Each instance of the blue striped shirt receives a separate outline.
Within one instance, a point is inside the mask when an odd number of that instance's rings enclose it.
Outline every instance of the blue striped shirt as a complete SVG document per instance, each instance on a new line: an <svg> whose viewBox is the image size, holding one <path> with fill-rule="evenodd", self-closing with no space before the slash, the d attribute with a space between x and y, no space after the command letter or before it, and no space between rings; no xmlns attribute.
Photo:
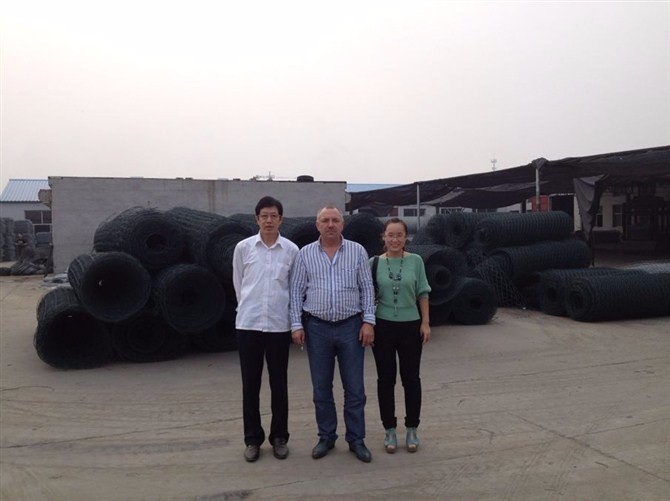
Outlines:
<svg viewBox="0 0 670 501"><path fill-rule="evenodd" d="M325 321L339 321L363 312L363 321L375 325L374 290L367 253L361 245L350 240L342 239L342 244L336 252L332 260L322 248L319 240L303 247L296 258L291 273L290 300L290 310L291 330L295 331L303 328L301 319L303 310Z"/></svg>

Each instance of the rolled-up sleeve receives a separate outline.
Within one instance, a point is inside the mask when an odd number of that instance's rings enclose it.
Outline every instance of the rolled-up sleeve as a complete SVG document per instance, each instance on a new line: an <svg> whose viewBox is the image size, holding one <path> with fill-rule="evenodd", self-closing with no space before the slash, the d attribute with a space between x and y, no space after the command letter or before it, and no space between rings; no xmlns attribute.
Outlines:
<svg viewBox="0 0 670 501"><path fill-rule="evenodd" d="M290 299L289 308L292 333L303 328L302 321L302 314L304 298L307 286L307 269L302 255L299 253L295 259L291 270L290 279Z"/></svg>

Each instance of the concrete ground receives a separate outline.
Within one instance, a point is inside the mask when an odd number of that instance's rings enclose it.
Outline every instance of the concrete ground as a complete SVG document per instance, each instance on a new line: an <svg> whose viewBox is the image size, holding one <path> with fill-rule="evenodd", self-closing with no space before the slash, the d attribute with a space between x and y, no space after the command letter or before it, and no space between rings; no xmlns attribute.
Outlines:
<svg viewBox="0 0 670 501"><path fill-rule="evenodd" d="M374 454L371 464L360 463L346 447L342 423L337 447L324 459L313 460L309 454L317 439L306 354L293 346L290 363L290 456L283 461L276 460L265 443L259 461L250 465L243 460L240 378L237 353L193 354L179 360L149 364L115 363L95 370L57 371L39 360L32 345L36 302L44 290L41 277L0 277L0 406L0 499L5 500L165 500L304 499L608 500L670 500L670 318L587 324L528 311L501 309L489 325L473 327L451 325L434 328L433 339L425 348L422 367L423 403L420 450L412 455L401 449L393 455L384 453L376 396L374 360L370 351L366 359L368 445ZM263 389L264 425L269 426L269 396L266 382ZM402 422L403 401L399 385L396 398ZM341 384L335 383L341 417Z"/></svg>

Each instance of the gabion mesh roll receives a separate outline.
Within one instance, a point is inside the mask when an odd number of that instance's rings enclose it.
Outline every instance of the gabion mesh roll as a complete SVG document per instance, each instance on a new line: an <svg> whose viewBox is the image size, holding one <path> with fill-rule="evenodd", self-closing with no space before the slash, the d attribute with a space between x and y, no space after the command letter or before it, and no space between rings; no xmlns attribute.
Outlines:
<svg viewBox="0 0 670 501"><path fill-rule="evenodd" d="M632 271L610 268L583 268L579 269L572 269L556 270L552 269L543 271L537 273L539 280L538 294L537 296L540 309L547 314L557 316L566 316L566 290L571 280L578 278L589 278L599 276L606 276L638 274L642 274L642 271Z"/></svg>
<svg viewBox="0 0 670 501"><path fill-rule="evenodd" d="M157 270L178 262L184 253L185 243L184 235L182 231L173 220L155 208L139 207L133 207L122 212L112 219L99 225L94 235L94 251L99 252L120 251L125 252L135 257L149 270Z"/></svg>
<svg viewBox="0 0 670 501"><path fill-rule="evenodd" d="M214 326L204 331L190 334L191 343L197 349L203 352L221 352L237 350L238 346L235 325L235 306L227 301L223 316Z"/></svg>
<svg viewBox="0 0 670 501"><path fill-rule="evenodd" d="M320 235L316 225L316 219L313 217L297 217L295 218L284 218L280 230L281 234L301 248L310 243L317 241Z"/></svg>
<svg viewBox="0 0 670 501"><path fill-rule="evenodd" d="M670 274L648 274L644 275L618 275L573 279L567 288L566 301L566 310L572 319L582 321L596 321L654 317L670 315Z"/></svg>
<svg viewBox="0 0 670 501"><path fill-rule="evenodd" d="M495 295L493 290L488 284L481 280L473 278L466 278L462 283L458 292L452 302L452 317L459 323L467 325L482 325L488 323L495 314L497 310L497 305Z"/></svg>
<svg viewBox="0 0 670 501"><path fill-rule="evenodd" d="M383 232L383 224L373 215L366 213L358 213L351 216L346 217L344 227L342 234L344 238L354 241L362 245L366 250L369 257L381 254L383 250L383 242L381 236Z"/></svg>
<svg viewBox="0 0 670 501"><path fill-rule="evenodd" d="M551 212L517 213L502 214L485 218L478 222L475 228L475 241L484 248L489 250L502 247L520 246L542 241L553 240L563 240L569 238L573 230L574 224L568 213L559 211Z"/></svg>
<svg viewBox="0 0 670 501"><path fill-rule="evenodd" d="M516 282L536 271L547 269L586 268L591 264L591 251L586 242L578 239L569 239L561 241L547 241L524 246L500 248L491 255L499 260L499 264L512 280Z"/></svg>
<svg viewBox="0 0 670 501"><path fill-rule="evenodd" d="M504 269L506 263L501 256L485 256L480 250L478 254L473 252L470 256L473 260L471 265L472 269L468 272L469 277L481 279L493 288L498 306L527 307L527 302L516 285L509 276L509 270Z"/></svg>
<svg viewBox="0 0 670 501"><path fill-rule="evenodd" d="M477 223L483 219L497 215L497 213L454 212L447 214L437 214L431 217L426 227L429 234L435 243L461 249L463 248L474 240L474 234Z"/></svg>
<svg viewBox="0 0 670 501"><path fill-rule="evenodd" d="M241 213L237 213L230 216L229 215L229 219L242 224L246 226L252 234L258 232L259 230L255 214Z"/></svg>
<svg viewBox="0 0 670 501"><path fill-rule="evenodd" d="M435 245L436 243L425 228L420 228L416 233L411 240L411 245Z"/></svg>
<svg viewBox="0 0 670 501"><path fill-rule="evenodd" d="M36 310L38 322L33 341L37 354L42 361L56 368L63 369L83 369L99 367L104 365L112 359L114 354L108 329L105 324L97 320L83 309L71 287L57 287L46 293L39 302Z"/></svg>
<svg viewBox="0 0 670 501"><path fill-rule="evenodd" d="M226 299L223 287L212 272L203 267L193 264L178 264L162 270L154 277L153 290L154 300L162 316L171 327L180 332L187 333L203 331L215 325L220 319L223 313Z"/></svg>
<svg viewBox="0 0 670 501"><path fill-rule="evenodd" d="M219 215L183 207L177 207L165 212L169 217L173 218L186 236L188 253L192 261L213 271L221 280L232 281L232 260L235 245L240 241L254 234L246 224L240 223Z"/></svg>
<svg viewBox="0 0 670 501"><path fill-rule="evenodd" d="M114 324L111 334L112 344L116 353L121 359L132 362L156 362L174 359L179 357L186 353L189 342L188 335L179 332L171 328L159 314L153 309L145 309L128 321Z"/></svg>
<svg viewBox="0 0 670 501"><path fill-rule="evenodd" d="M144 307L151 295L151 278L148 272L137 259L128 254L120 252L108 252L104 253L80 255L71 262L68 269L68 281L72 286L82 306L97 319L108 322L118 322L129 319Z"/></svg>
<svg viewBox="0 0 670 501"><path fill-rule="evenodd" d="M431 305L435 305L443 303L452 299L465 275L467 268L464 256L455 249L437 245L407 245L407 251L421 256L424 262L427 277L431 290L429 301Z"/></svg>
<svg viewBox="0 0 670 501"><path fill-rule="evenodd" d="M452 312L452 301L448 301L440 304L434 305L430 305L429 309L430 321L430 325L433 326L443 325L449 322Z"/></svg>

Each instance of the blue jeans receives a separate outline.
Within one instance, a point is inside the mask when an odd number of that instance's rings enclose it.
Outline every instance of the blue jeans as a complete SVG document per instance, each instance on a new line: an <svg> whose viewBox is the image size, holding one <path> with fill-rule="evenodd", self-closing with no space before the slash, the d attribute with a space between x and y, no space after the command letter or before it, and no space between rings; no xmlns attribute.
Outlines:
<svg viewBox="0 0 670 501"><path fill-rule="evenodd" d="M335 357L337 361L344 391L344 417L346 429L345 440L350 443L361 442L365 439L365 422L364 409L366 402L364 383L364 360L365 350L358 337L362 323L361 316L354 316L341 323L335 324L323 321L314 317L308 316L305 322L306 342L313 388L313 398L319 437L334 442L337 438L337 414L333 394L333 385Z"/></svg>

